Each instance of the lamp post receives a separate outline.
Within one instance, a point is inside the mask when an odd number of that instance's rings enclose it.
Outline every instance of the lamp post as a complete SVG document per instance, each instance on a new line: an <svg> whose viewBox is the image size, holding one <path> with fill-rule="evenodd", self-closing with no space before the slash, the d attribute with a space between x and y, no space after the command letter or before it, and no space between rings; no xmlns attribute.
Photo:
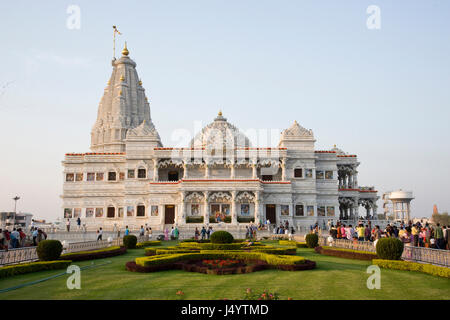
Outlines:
<svg viewBox="0 0 450 320"><path fill-rule="evenodd" d="M14 222L13 227L15 227L15 221L17 213L16 208L17 210L17 202L20 198L20 197L16 195L13 199L15 201L14 216Z"/></svg>

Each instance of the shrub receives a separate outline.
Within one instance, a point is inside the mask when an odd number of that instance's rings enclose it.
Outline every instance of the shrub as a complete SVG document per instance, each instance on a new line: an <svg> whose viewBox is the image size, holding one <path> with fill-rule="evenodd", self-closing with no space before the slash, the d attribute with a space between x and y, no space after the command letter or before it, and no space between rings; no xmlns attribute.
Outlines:
<svg viewBox="0 0 450 320"><path fill-rule="evenodd" d="M49 261L58 260L62 252L63 248L62 243L58 240L44 240L40 242L39 243L36 250L40 261Z"/></svg>
<svg viewBox="0 0 450 320"><path fill-rule="evenodd" d="M339 257L344 258L364 260L371 260L377 258L377 257L376 253L372 252L360 251L349 249L340 248L325 246L321 247L319 246L315 248L315 252L326 255Z"/></svg>
<svg viewBox="0 0 450 320"><path fill-rule="evenodd" d="M400 270L421 272L429 274L446 278L450 278L450 268L437 266L430 264L419 263L407 261L395 260L391 260L373 259L372 263L379 266L383 268Z"/></svg>
<svg viewBox="0 0 450 320"><path fill-rule="evenodd" d="M89 260L106 258L121 255L126 253L126 247L113 246L108 248L101 249L88 251L84 251L64 254L60 258L61 260L82 261Z"/></svg>
<svg viewBox="0 0 450 320"><path fill-rule="evenodd" d="M221 244L229 243L233 243L234 239L231 233L230 233L226 231L214 231L210 238L211 239L211 243L223 243Z"/></svg>
<svg viewBox="0 0 450 320"><path fill-rule="evenodd" d="M143 248L151 246L159 246L161 245L161 241L157 241L158 240L154 241L144 241L136 244L136 248Z"/></svg>
<svg viewBox="0 0 450 320"><path fill-rule="evenodd" d="M376 245L376 251L377 255L380 259L391 260L400 260L404 247L403 242L400 240L396 238L383 238L379 239Z"/></svg>
<svg viewBox="0 0 450 320"><path fill-rule="evenodd" d="M137 237L133 235L126 235L128 236L124 236L123 241L124 246L128 249L135 249L136 247L137 241Z"/></svg>
<svg viewBox="0 0 450 320"><path fill-rule="evenodd" d="M63 269L67 268L71 263L71 261L64 260L64 261L61 260L57 261L43 261L28 263L14 265L2 267L0 269L0 278L3 278L16 275L34 272L46 270L50 270Z"/></svg>
<svg viewBox="0 0 450 320"><path fill-rule="evenodd" d="M315 248L318 244L318 235L314 233L309 233L311 234L307 234L305 238L307 247L310 248Z"/></svg>
<svg viewBox="0 0 450 320"><path fill-rule="evenodd" d="M203 223L204 217L202 216L187 216L186 219L186 223Z"/></svg>
<svg viewBox="0 0 450 320"><path fill-rule="evenodd" d="M290 246L294 245L298 248L307 248L307 246L306 242L300 242L289 240L279 240L279 245L286 245Z"/></svg>

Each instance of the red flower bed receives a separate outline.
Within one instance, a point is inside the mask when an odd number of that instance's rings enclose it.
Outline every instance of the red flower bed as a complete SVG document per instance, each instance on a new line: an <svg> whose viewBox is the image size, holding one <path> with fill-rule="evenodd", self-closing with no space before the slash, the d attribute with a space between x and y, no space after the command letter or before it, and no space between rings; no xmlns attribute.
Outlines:
<svg viewBox="0 0 450 320"><path fill-rule="evenodd" d="M226 268L238 266L238 265L243 264L242 261L238 260L228 260L230 259L224 260L218 259L216 260L203 260L202 263L205 266L211 269L222 268Z"/></svg>

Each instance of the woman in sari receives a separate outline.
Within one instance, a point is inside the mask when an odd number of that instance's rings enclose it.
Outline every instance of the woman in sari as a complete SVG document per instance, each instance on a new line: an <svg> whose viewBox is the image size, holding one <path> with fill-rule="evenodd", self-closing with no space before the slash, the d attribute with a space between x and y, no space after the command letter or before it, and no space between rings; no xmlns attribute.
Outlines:
<svg viewBox="0 0 450 320"><path fill-rule="evenodd" d="M167 228L166 228L164 232L166 242L168 239L169 241L169 234L168 236L169 232Z"/></svg>

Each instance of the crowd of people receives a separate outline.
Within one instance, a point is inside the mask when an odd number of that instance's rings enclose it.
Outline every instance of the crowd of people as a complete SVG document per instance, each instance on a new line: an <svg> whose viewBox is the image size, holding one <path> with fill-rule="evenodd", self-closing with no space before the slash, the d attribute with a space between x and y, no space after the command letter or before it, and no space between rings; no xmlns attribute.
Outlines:
<svg viewBox="0 0 450 320"><path fill-rule="evenodd" d="M354 228L352 224L346 225L338 221L336 225L331 224L330 231L330 236L336 239L344 239L356 241L375 241L383 237L392 237L400 239L405 245L420 247L449 250L449 233L450 226L444 226L441 227L439 223L432 225L428 223L422 224L418 222L414 224L410 222L406 225L402 223L398 226L395 224L387 224L386 228L383 231L378 225L372 226L370 220L365 224L360 222Z"/></svg>
<svg viewBox="0 0 450 320"><path fill-rule="evenodd" d="M43 240L47 239L47 234L42 230L36 227L31 227L30 231L29 238L22 228L14 228L11 232L7 229L0 229L0 250L4 250L15 249L30 246L36 246Z"/></svg>
<svg viewBox="0 0 450 320"><path fill-rule="evenodd" d="M285 224L282 223L281 222L279 226L275 226L273 230L273 234L283 234L287 235L291 234L291 235L295 233L295 230L293 226L289 227L289 223L287 220L283 223Z"/></svg>

